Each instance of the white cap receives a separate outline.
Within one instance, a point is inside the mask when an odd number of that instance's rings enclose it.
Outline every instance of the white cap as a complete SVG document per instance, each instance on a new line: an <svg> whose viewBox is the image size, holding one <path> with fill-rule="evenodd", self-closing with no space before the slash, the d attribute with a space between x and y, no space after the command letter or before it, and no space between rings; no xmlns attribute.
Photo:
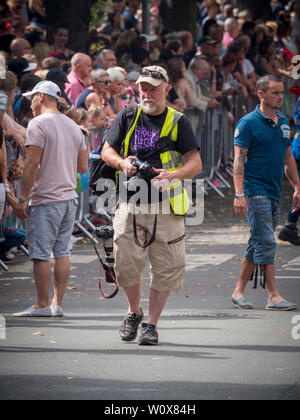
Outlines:
<svg viewBox="0 0 300 420"><path fill-rule="evenodd" d="M156 36L158 35L150 35L143 33L139 36L142 37L146 38L146 40L148 43L156 41L158 37Z"/></svg>
<svg viewBox="0 0 300 420"><path fill-rule="evenodd" d="M154 86L158 86L164 81L169 84L169 78L167 73L165 69L159 66L148 66L143 68L141 72L143 72L144 69L149 70L149 75L145 76L146 75L140 75L140 76L136 82L138 84L144 82L146 82ZM154 72L158 72L163 77L161 78L157 78L152 76L151 73Z"/></svg>
<svg viewBox="0 0 300 420"><path fill-rule="evenodd" d="M35 86L31 92L24 93L22 96L26 97L27 99L31 100L32 95L36 93L43 93L54 97L58 100L59 100L61 96L61 92L59 87L54 83L50 81L41 81Z"/></svg>
<svg viewBox="0 0 300 420"><path fill-rule="evenodd" d="M27 68L22 71L25 72L29 72L35 70L37 68L37 64L33 62L28 62L28 64Z"/></svg>

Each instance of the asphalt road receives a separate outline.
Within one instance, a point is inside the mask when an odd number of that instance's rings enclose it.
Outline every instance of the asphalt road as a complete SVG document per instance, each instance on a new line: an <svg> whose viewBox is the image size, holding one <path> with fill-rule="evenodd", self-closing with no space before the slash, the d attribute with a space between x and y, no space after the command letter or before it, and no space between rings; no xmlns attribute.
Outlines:
<svg viewBox="0 0 300 420"><path fill-rule="evenodd" d="M128 305L121 290L113 300L103 300L97 287L99 264L91 244L75 245L72 254L72 272L64 303L65 317L61 319L18 319L11 317L12 313L26 308L34 303L35 287L32 278L32 264L22 255L17 256L9 271L0 273L0 311L2 323L0 330L0 400L22 399L77 400L96 399L105 402L122 400L126 402L141 400L178 401L221 400L253 400L260 399L283 400L300 398L300 311L282 312L266 311L267 293L260 288L253 290L249 284L246 297L255 304L255 309L240 311L231 305L231 295L237 279L241 260L248 238L248 227L245 220L240 220L232 213L232 192L227 190L225 201L210 192L205 204L205 220L201 226L188 227L186 240L187 268L183 290L170 296L159 324L159 345L155 347L138 346L136 342L122 343L117 332ZM299 248L279 242L277 257L277 282L283 297L300 305L300 265ZM142 306L147 315L148 300L149 270L144 275ZM290 202L290 189L284 188L282 224Z"/></svg>

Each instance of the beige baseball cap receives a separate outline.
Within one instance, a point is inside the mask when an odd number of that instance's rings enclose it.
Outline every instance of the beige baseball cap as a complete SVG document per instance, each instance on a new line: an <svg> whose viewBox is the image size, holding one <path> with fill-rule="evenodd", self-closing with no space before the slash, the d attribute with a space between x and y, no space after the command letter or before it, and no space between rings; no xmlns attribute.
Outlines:
<svg viewBox="0 0 300 420"><path fill-rule="evenodd" d="M141 70L140 75L136 83L138 84L144 82L148 83L154 86L158 86L163 82L169 83L169 78L167 73L165 69L159 66L149 66L145 67Z"/></svg>

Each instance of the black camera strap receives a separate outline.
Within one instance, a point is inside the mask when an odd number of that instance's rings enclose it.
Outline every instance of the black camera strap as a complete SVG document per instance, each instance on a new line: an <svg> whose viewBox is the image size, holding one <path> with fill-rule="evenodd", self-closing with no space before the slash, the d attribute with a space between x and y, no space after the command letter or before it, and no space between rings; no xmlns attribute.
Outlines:
<svg viewBox="0 0 300 420"><path fill-rule="evenodd" d="M154 148L154 149L144 153L140 152L139 158L140 160L145 161L156 154L160 154L165 152L168 151L177 151L177 147L176 142L172 141L169 137L161 137L157 142Z"/></svg>
<svg viewBox="0 0 300 420"><path fill-rule="evenodd" d="M136 216L137 215L133 214L133 225L135 242L138 246L144 249L148 247L154 242L156 238L157 222L157 215L155 215L155 217L152 235L151 236L148 242L146 240L144 244L141 244L138 238L137 233Z"/></svg>

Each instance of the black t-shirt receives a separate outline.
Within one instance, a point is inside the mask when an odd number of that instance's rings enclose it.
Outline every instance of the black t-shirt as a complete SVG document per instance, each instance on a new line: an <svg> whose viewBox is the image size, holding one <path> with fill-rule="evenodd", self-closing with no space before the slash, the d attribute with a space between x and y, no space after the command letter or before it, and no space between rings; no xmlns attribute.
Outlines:
<svg viewBox="0 0 300 420"><path fill-rule="evenodd" d="M129 145L128 156L135 156L142 161L146 161L158 170L162 168L160 157L160 152L154 152L149 158L149 156L159 140L162 127L166 118L168 109L158 116L152 116L142 111L132 134ZM121 152L122 143L123 143L131 125L131 120L134 120L134 116L129 119L128 112L125 107L117 116L105 136L105 141L119 153ZM195 149L198 149L197 142L190 123L186 117L182 116L178 123L178 135L176 143L176 150L183 155ZM148 202L151 197L149 195Z"/></svg>

